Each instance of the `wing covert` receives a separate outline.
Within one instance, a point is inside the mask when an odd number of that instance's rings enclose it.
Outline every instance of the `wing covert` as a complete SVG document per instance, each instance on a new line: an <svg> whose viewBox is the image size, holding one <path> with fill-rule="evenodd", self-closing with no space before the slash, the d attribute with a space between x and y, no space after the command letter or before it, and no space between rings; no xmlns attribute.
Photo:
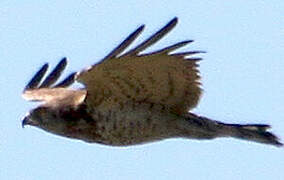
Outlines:
<svg viewBox="0 0 284 180"><path fill-rule="evenodd" d="M77 80L86 86L87 92L86 102L92 107L98 107L106 109L120 107L128 103L134 103L145 102L162 105L174 113L181 114L186 113L192 108L196 106L199 100L201 94L200 81L199 83L200 76L197 68L200 58L185 57L199 53L203 51L190 51L178 53L171 52L192 42L191 40L183 41L154 52L145 54L140 52L152 45L166 35L177 23L177 18L173 18L169 23L156 33L136 47L129 51L121 55L116 54L110 58L102 59L104 60L88 69L77 74ZM135 39L142 30L137 33L133 33L126 39L131 39L131 43ZM122 45L125 41L117 47L124 47L124 49L120 48L116 48L121 52L128 47Z"/></svg>

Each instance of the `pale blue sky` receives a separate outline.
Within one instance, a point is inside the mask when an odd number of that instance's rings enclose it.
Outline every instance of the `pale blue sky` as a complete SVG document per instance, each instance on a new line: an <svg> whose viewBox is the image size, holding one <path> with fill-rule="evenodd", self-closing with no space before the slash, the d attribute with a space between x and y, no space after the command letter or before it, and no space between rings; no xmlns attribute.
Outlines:
<svg viewBox="0 0 284 180"><path fill-rule="evenodd" d="M196 43L186 46L185 50L204 50L209 53L202 55L201 70L204 93L199 105L193 112L222 121L233 123L267 123L272 125L274 131L284 140L284 79L284 1L276 0L265 1L259 0L246 1L202 0L153 1L147 0L126 1L54 0L45 1L31 0L0 0L0 68L1 72L0 81L1 92L0 101L0 179L10 180L19 179L35 180L64 179L144 179L194 179L198 180L213 179L223 180L252 179L282 179L284 170L284 148L280 148L232 139L220 139L212 141L201 141L178 139L172 139L156 143L124 148L110 147L62 138L31 127L21 129L21 117L36 104L26 102L20 97L22 89L39 67L48 61L53 67L64 55L70 59L67 72L78 71L98 61L141 24L146 24L146 28L136 43L146 38L164 25L176 15L179 19L179 24L167 37L151 48L151 51L185 39L194 39Z"/></svg>

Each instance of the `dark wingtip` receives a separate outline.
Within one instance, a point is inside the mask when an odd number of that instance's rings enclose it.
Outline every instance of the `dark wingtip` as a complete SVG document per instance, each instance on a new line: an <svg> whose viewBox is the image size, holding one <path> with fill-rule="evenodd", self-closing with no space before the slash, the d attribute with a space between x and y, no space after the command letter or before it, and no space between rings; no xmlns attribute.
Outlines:
<svg viewBox="0 0 284 180"><path fill-rule="evenodd" d="M134 48L122 55L123 56L131 56L139 54L141 52L152 45L158 41L173 29L176 25L178 21L179 20L175 17L164 26L158 31L143 42Z"/></svg>
<svg viewBox="0 0 284 180"><path fill-rule="evenodd" d="M134 32L139 32L144 30L145 26L145 24L141 24L143 25L139 26L139 28L136 28L138 29Z"/></svg>
<svg viewBox="0 0 284 180"><path fill-rule="evenodd" d="M67 57L63 57L61 61L67 63Z"/></svg>
<svg viewBox="0 0 284 180"><path fill-rule="evenodd" d="M177 23L178 21L178 17L175 16L170 22L171 23L172 22L173 23Z"/></svg>
<svg viewBox="0 0 284 180"><path fill-rule="evenodd" d="M178 19L179 18L175 17L167 23L164 27L164 28L162 29L167 28L171 26L173 27L176 26L177 22L178 24Z"/></svg>
<svg viewBox="0 0 284 180"><path fill-rule="evenodd" d="M176 56L190 56L203 53L206 53L206 51L186 51L184 52L179 52L171 54L171 55ZM187 58L185 59L189 59L191 58Z"/></svg>
<svg viewBox="0 0 284 180"><path fill-rule="evenodd" d="M40 86L39 88L43 88L48 87L52 85L57 81L61 74L64 70L66 68L67 62L67 58L65 57L60 60L60 61L54 69L46 78Z"/></svg>
<svg viewBox="0 0 284 180"><path fill-rule="evenodd" d="M140 26L133 32L121 43L113 50L106 56L103 58L101 62L98 63L101 63L106 60L109 59L113 58L120 54L121 53L135 40L144 29L145 27L144 23L143 25Z"/></svg>
<svg viewBox="0 0 284 180"><path fill-rule="evenodd" d="M190 58L186 58L186 60L193 61L197 61L195 62L200 61L203 59L198 57L194 58L196 57L192 57Z"/></svg>
<svg viewBox="0 0 284 180"><path fill-rule="evenodd" d="M31 89L37 88L43 77L47 71L49 66L48 63L45 63L38 71L33 77L30 81L26 86L24 89L24 91Z"/></svg>
<svg viewBox="0 0 284 180"><path fill-rule="evenodd" d="M75 72L71 74L61 82L59 83L55 86L54 85L55 88L62 87L67 87L72 84L73 84L76 78L77 73Z"/></svg>
<svg viewBox="0 0 284 180"><path fill-rule="evenodd" d="M67 64L67 57L63 57L60 61L57 66L60 67L65 67Z"/></svg>
<svg viewBox="0 0 284 180"><path fill-rule="evenodd" d="M197 53L202 53L203 54L208 52L206 51L194 51Z"/></svg>

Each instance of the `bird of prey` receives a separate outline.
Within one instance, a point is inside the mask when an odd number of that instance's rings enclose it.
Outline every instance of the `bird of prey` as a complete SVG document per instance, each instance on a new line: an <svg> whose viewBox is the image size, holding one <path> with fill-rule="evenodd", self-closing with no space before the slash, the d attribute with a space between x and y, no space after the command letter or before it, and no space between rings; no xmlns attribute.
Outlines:
<svg viewBox="0 0 284 180"><path fill-rule="evenodd" d="M203 51L195 51L173 52L176 50L192 42L192 40L183 41L150 53L143 53L143 51L154 44L162 38L176 26L178 19L174 18L162 28L136 47L125 52L126 48L133 42L144 29L144 24L132 33L120 44L98 63L80 72L73 73L60 82L56 83L66 66L67 61L64 57L49 75L44 78L48 68L48 64L43 65L24 89L23 96L26 100L43 102L39 106L29 112L22 121L22 126L29 125L34 126L51 133L70 138L79 139L91 143L99 143L114 146L124 146L140 144L157 141L169 138L208 139L223 137L230 137L278 146L282 145L278 138L268 130L271 126L264 124L228 124L213 120L190 112L198 103L202 92L198 67L199 58L192 56ZM84 88L79 89L69 87L76 81L83 84Z"/></svg>

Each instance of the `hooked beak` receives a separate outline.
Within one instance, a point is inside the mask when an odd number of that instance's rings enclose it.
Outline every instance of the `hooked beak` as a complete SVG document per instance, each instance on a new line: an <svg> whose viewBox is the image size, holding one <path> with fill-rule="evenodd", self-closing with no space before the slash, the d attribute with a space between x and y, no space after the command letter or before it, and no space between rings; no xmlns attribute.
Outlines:
<svg viewBox="0 0 284 180"><path fill-rule="evenodd" d="M22 127L23 129L26 125L30 125L35 126L38 124L36 123L31 119L29 115L26 115L22 120Z"/></svg>
<svg viewBox="0 0 284 180"><path fill-rule="evenodd" d="M26 116L25 116L22 121L22 128L26 127L24 126L28 124L29 118Z"/></svg>

